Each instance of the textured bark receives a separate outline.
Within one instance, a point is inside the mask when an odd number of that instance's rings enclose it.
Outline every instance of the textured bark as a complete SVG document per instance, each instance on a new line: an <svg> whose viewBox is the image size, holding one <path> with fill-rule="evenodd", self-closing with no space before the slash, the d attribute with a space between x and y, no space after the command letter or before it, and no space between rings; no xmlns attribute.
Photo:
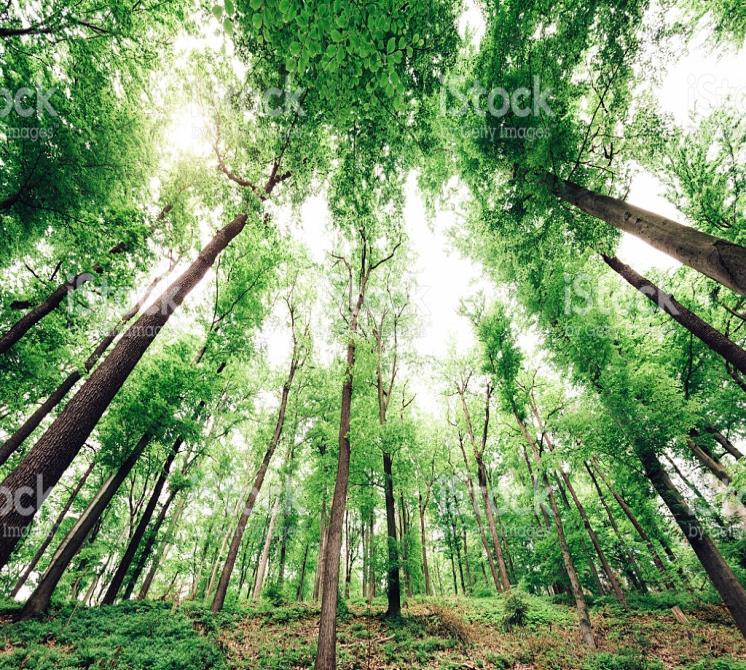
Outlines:
<svg viewBox="0 0 746 670"><path fill-rule="evenodd" d="M719 431L712 426L708 426L706 429L721 446L732 456L738 461L744 457L744 454L729 440Z"/></svg>
<svg viewBox="0 0 746 670"><path fill-rule="evenodd" d="M601 254L604 262L660 309L671 316L678 323L742 373L746 374L746 351L725 335L685 307L672 296L664 291L617 258Z"/></svg>
<svg viewBox="0 0 746 670"><path fill-rule="evenodd" d="M725 468L717 461L708 454L698 445L692 440L688 438L687 443L693 453L702 466L712 474L726 486L730 485L731 479Z"/></svg>
<svg viewBox="0 0 746 670"><path fill-rule="evenodd" d="M125 313L121 316L119 322L98 345L85 361L83 367L83 371L77 369L71 372L50 395L24 422L6 441L0 448L0 465L4 464L29 435L35 430L49 413L65 398L67 394L82 377L84 373L89 372L117 337L123 327L136 315L147 300L150 294L162 277L158 276L152 281L141 298Z"/></svg>
<svg viewBox="0 0 746 670"><path fill-rule="evenodd" d="M293 380L298 366L297 351L293 351L291 359L290 370L282 389L279 408L273 434L256 475L234 532L230 546L212 604L212 612L218 612L222 608L248 520L253 510L257 497L260 492L272 457L281 439L284 426L288 400Z"/></svg>
<svg viewBox="0 0 746 670"><path fill-rule="evenodd" d="M218 256L245 227L248 216L241 214L216 234L187 269L164 292L158 301L128 329L108 356L93 372L59 415L17 467L6 477L1 486L15 496L20 488L25 486L34 491L38 481L46 489L53 487L73 460L110 403L170 316L205 275ZM0 516L0 526L6 530L0 538L0 567L5 565L25 528L31 523L41 503L41 499L33 498L24 510L13 508Z"/></svg>
<svg viewBox="0 0 746 670"><path fill-rule="evenodd" d="M646 447L641 446L635 449L647 476L673 516L688 542L694 551L713 585L720 595L742 634L746 639L746 592L731 568L723 558L716 546L676 488L653 451Z"/></svg>
<svg viewBox="0 0 746 670"><path fill-rule="evenodd" d="M279 509L279 498L274 501L270 515L270 519L258 565L256 577L254 583L252 595L252 599L256 601L260 597L264 582L274 530L276 519Z"/></svg>
<svg viewBox="0 0 746 670"><path fill-rule="evenodd" d="M730 241L715 237L612 197L593 192L569 181L560 180L546 175L559 198L575 206L586 213L601 220L622 231L632 234L675 259L742 295L746 295L746 249Z"/></svg>
<svg viewBox="0 0 746 670"><path fill-rule="evenodd" d="M43 556L47 548L51 543L56 533L70 509L78 494L79 494L93 469L96 461L92 460L85 472L80 478L68 497L67 501L59 513L45 539L39 547L37 551L24 571L17 581L10 595L11 599L15 597L26 582L28 578L36 567Z"/></svg>
<svg viewBox="0 0 746 670"><path fill-rule="evenodd" d="M78 520L57 549L44 575L22 610L22 617L34 616L46 611L55 588L70 562L77 553L94 526L98 523L105 509L146 448L152 437L148 434L144 434L133 450L120 465L116 471L109 476Z"/></svg>

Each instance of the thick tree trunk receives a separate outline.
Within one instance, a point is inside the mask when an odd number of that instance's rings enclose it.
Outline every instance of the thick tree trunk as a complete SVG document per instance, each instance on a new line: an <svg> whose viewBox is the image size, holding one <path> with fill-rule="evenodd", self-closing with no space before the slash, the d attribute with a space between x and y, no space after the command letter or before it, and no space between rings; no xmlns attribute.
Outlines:
<svg viewBox="0 0 746 670"><path fill-rule="evenodd" d="M637 237L682 263L704 274L741 295L746 295L746 249L732 242L715 237L612 197L593 192L569 181L560 180L548 175L550 183L558 197L592 216L604 221L614 227Z"/></svg>
<svg viewBox="0 0 746 670"><path fill-rule="evenodd" d="M71 492L65 504L56 518L49 532L33 557L25 570L17 581L10 595L11 599L16 596L38 564L70 509L78 494L79 494L93 469L95 464L94 458Z"/></svg>
<svg viewBox="0 0 746 670"><path fill-rule="evenodd" d="M153 488L149 499L115 572L103 597L101 604L113 604L130 567L137 551L149 525L169 475L171 467L183 443L183 437L178 437L174 442L169 452Z"/></svg>
<svg viewBox="0 0 746 670"><path fill-rule="evenodd" d="M746 591L709 536L676 488L653 451L647 447L641 446L635 449L647 476L673 516L690 545L699 559L705 571L731 614L743 636L746 638Z"/></svg>
<svg viewBox="0 0 746 670"><path fill-rule="evenodd" d="M44 575L22 610L22 617L34 616L46 611L55 588L70 562L77 553L94 526L98 523L105 509L146 448L152 436L145 433L132 451L113 474L105 482L57 549Z"/></svg>
<svg viewBox="0 0 746 670"><path fill-rule="evenodd" d="M678 302L673 296L664 291L617 258L601 254L604 262L660 309L671 316L678 323L742 373L746 374L746 351L722 333Z"/></svg>
<svg viewBox="0 0 746 670"><path fill-rule="evenodd" d="M266 572L276 519L279 509L279 497L274 502L271 511L269 525L266 533L265 540L258 564L257 572L253 588L252 597L254 601L258 600L261 594L264 585L264 581Z"/></svg>
<svg viewBox="0 0 746 670"><path fill-rule="evenodd" d="M425 593L428 597L433 595L430 577L427 552L427 541L425 519L425 510L421 494L419 494L418 500L419 504L418 506L420 526L423 573L425 585Z"/></svg>
<svg viewBox="0 0 746 670"><path fill-rule="evenodd" d="M245 227L248 216L241 214L216 234L184 273L167 288L154 306L147 310L125 333L106 359L97 367L28 454L0 485L14 497L24 487L51 489L57 483L80 449L120 388L171 315L205 275L218 256ZM5 565L24 530L31 522L42 501L38 496L21 509L16 507L0 515L0 525L6 531L0 539L0 567Z"/></svg>
<svg viewBox="0 0 746 670"><path fill-rule="evenodd" d="M401 595L399 559L397 541L396 516L393 488L392 461L389 453L383 452L384 476L384 492L387 528L387 553L388 557L387 574L387 608L385 616L395 618L400 616L401 610Z"/></svg>
<svg viewBox="0 0 746 670"><path fill-rule="evenodd" d="M77 369L70 373L50 395L24 422L6 441L0 448L0 465L4 464L29 435L35 430L49 413L65 398L67 394L83 376L83 372ZM125 313L121 316L119 322L98 345L85 361L83 366L85 373L89 372L115 339L123 327L136 315L147 300L151 292L163 277L159 276L152 281L141 298Z"/></svg>

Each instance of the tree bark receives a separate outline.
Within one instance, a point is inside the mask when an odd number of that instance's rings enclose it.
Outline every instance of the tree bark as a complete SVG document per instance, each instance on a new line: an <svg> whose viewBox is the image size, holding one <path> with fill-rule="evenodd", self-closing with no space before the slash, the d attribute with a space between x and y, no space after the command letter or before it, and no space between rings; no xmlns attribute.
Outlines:
<svg viewBox="0 0 746 670"><path fill-rule="evenodd" d="M65 504L56 518L49 532L23 573L17 581L10 594L10 598L15 598L43 556L46 550L51 543L56 533L70 509L78 494L79 494L93 469L95 464L95 459L92 459L91 463L80 478L70 494Z"/></svg>
<svg viewBox="0 0 746 670"><path fill-rule="evenodd" d="M253 589L252 598L254 601L258 600L261 594L268 562L275 524L279 508L279 498L276 498L273 504L268 527L263 547L258 564L258 567Z"/></svg>
<svg viewBox="0 0 746 670"><path fill-rule="evenodd" d="M301 602L303 601L304 592L305 588L305 579L308 555L309 551L309 544L310 543L306 542L301 567L296 594L296 601Z"/></svg>
<svg viewBox="0 0 746 670"><path fill-rule="evenodd" d="M44 575L22 610L21 616L25 618L37 615L46 611L55 588L70 562L77 553L92 529L99 521L103 512L144 451L151 439L150 434L145 433L135 447L120 465L116 471L110 475L91 501L86 509L57 549Z"/></svg>
<svg viewBox="0 0 746 670"><path fill-rule="evenodd" d="M731 479L725 468L717 461L708 454L698 445L692 439L687 439L687 444L697 459L705 469L715 476L720 481L726 486L730 486Z"/></svg>
<svg viewBox="0 0 746 670"><path fill-rule="evenodd" d="M746 592L734 573L722 556L716 546L676 488L653 451L645 446L639 446L635 449L647 476L673 516L690 545L699 559L705 571L731 614L743 636L746 638Z"/></svg>
<svg viewBox="0 0 746 670"><path fill-rule="evenodd" d="M3 465L23 442L40 424L49 413L65 398L67 394L83 376L83 372L77 369L69 373L69 374L52 393L23 423L5 442L0 449L0 465ZM83 366L85 373L89 372L115 339L123 327L136 315L147 300L151 292L163 277L159 276L152 281L141 298L125 313L121 316L119 322L98 345L85 361Z"/></svg>
<svg viewBox="0 0 746 670"><path fill-rule="evenodd" d="M746 374L746 351L722 333L678 302L673 296L664 291L617 258L601 254L604 262L660 309L671 316L678 323L742 373Z"/></svg>
<svg viewBox="0 0 746 670"><path fill-rule="evenodd" d="M744 457L744 454L729 440L719 431L712 426L708 426L705 430L712 434L713 438L732 456L738 461Z"/></svg>
<svg viewBox="0 0 746 670"><path fill-rule="evenodd" d="M108 356L93 372L59 415L17 467L6 478L0 486L14 496L25 486L33 490L38 481L47 489L54 486L72 461L122 385L171 315L208 271L218 256L246 226L247 214L240 214L229 224L220 230L204 248L186 271L169 286L152 308L148 310L128 329ZM0 515L0 526L6 531L0 538L0 567L5 565L25 528L31 523L42 501L34 497L24 509L14 508Z"/></svg>
<svg viewBox="0 0 746 670"><path fill-rule="evenodd" d="M157 537L160 527L165 519L167 510L175 495L171 494L161 510L152 531L144 548L139 562L125 592L125 598L128 599L146 562ZM168 540L164 540L159 544L148 571L137 596L137 600L143 600L147 597L162 559L166 552L168 545ZM178 524L186 503L185 496L180 502L170 522L165 535L169 536L173 528Z"/></svg>
<svg viewBox="0 0 746 670"><path fill-rule="evenodd" d="M609 196L596 193L571 182L547 175L551 187L560 199L573 205L588 214L603 221L620 230L632 234L659 250L741 295L746 295L746 249L728 240L721 239Z"/></svg>
<svg viewBox="0 0 746 670"><path fill-rule="evenodd" d="M387 575L387 608L385 616L395 618L400 616L401 610L401 592L399 559L397 541L396 516L393 489L392 462L390 454L384 451L383 455L384 473L384 492L387 528L387 552L388 556Z"/></svg>
<svg viewBox="0 0 746 670"><path fill-rule="evenodd" d="M425 506L423 503L422 495L418 494L418 504L421 539L421 545L423 569L423 573L425 585L425 594L428 596L433 596L428 563L426 527L425 522Z"/></svg>

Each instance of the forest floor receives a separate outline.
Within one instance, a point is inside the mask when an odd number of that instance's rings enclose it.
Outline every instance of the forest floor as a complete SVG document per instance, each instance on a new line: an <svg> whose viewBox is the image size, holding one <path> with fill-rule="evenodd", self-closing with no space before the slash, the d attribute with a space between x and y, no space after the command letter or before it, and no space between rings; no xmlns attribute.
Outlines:
<svg viewBox="0 0 746 670"><path fill-rule="evenodd" d="M662 670L667 667L694 670L746 670L746 644L721 606L686 601L682 607L689 622L680 624L665 604L646 599L625 612L610 603L596 604L591 613L599 648L594 653L581 645L573 609L530 595L524 625L505 630L504 600L500 597L472 599L411 599L397 622L382 619L383 602L349 604L338 625L338 666L339 670L496 669ZM144 602L89 609L63 606L46 619L14 623L8 615L0 629L0 669L104 668L162 670L293 670L313 667L319 608L306 605L264 606L228 610L215 617L206 609L189 603L175 610L170 604Z"/></svg>

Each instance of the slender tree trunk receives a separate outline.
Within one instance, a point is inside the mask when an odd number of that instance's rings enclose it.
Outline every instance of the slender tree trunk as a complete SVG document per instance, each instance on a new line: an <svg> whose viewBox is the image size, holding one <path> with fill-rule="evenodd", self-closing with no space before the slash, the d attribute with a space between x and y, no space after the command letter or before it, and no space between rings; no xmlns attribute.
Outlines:
<svg viewBox="0 0 746 670"><path fill-rule="evenodd" d="M712 434L713 438L734 458L738 461L744 458L744 454L729 440L719 431L711 426L707 426L706 431Z"/></svg>
<svg viewBox="0 0 746 670"><path fill-rule="evenodd" d="M395 618L400 616L401 608L401 602L400 569L397 542L396 517L393 489L392 460L389 453L383 452L384 472L384 492L387 528L387 552L388 556L387 575L387 608L385 616Z"/></svg>
<svg viewBox="0 0 746 670"><path fill-rule="evenodd" d="M55 588L70 562L77 553L92 529L99 521L103 512L149 443L152 436L146 433L141 438L135 447L114 473L104 483L81 516L57 549L44 575L22 610L22 617L34 616L46 611Z"/></svg>
<svg viewBox="0 0 746 670"><path fill-rule="evenodd" d="M481 515L479 511L479 507L474 490L474 488L469 469L468 459L461 439L459 439L459 444L466 468L466 472L465 481L479 533L480 537L488 562L495 587L498 592L502 590L502 585L493 559L492 552L489 546L481 519Z"/></svg>
<svg viewBox="0 0 746 670"><path fill-rule="evenodd" d="M486 469L481 454L477 461L478 471L478 480L486 516L490 533L496 554L502 588L503 592L511 589L501 543L498 536L491 503L488 490Z"/></svg>
<svg viewBox="0 0 746 670"><path fill-rule="evenodd" d="M50 530L45 539L40 546L27 567L17 581L10 595L11 599L16 596L38 564L70 509L78 494L79 494L93 469L95 464L95 459L93 459L71 492L65 504L56 518Z"/></svg>
<svg viewBox="0 0 746 670"><path fill-rule="evenodd" d="M166 553L169 545L169 540L165 539L159 544L150 566L136 599L141 600L146 599L162 559ZM186 497L182 497L178 506L174 514L169 523L169 528L166 532L167 539L175 527L177 527L186 503ZM143 552L142 567L138 563L139 570L136 569L135 573L126 590L131 593L135 585L140 572L143 568L150 550L147 544ZM159 527L166 515L162 508L163 515L160 514L151 535L154 544ZM174 497L172 494L166 502L170 502ZM130 597L127 592L126 597Z"/></svg>
<svg viewBox="0 0 746 670"><path fill-rule="evenodd" d="M596 478L588 462L583 463L587 471L597 492L600 501L605 511L610 524L619 542L621 547L629 562L630 570L631 574L634 574L641 591L645 593L648 591L647 587L644 581L642 573L635 559L632 551L628 546L610 509Z"/></svg>
<svg viewBox="0 0 746 670"><path fill-rule="evenodd" d="M326 546L328 525L326 515L326 502L324 499L322 506L320 522L320 527L319 550L317 558L317 564L315 576L313 596L313 601L318 601L321 594L321 589L324 567L324 558Z"/></svg>
<svg viewBox="0 0 746 670"><path fill-rule="evenodd" d="M5 442L0 449L0 465L4 464L23 442L40 424L49 413L65 398L67 394L83 376L83 372L77 369L69 373L69 374L52 393L24 422ZM147 300L155 286L160 282L163 276L158 276L150 284L141 298L125 313L120 317L120 321L98 345L85 361L83 368L86 373L90 371L112 343L125 325L136 315Z"/></svg>
<svg viewBox="0 0 746 670"><path fill-rule="evenodd" d="M122 556L102 600L102 604L113 604L140 545L152 518L170 472L171 467L183 443L183 439L180 435L174 442L161 469L145 508Z"/></svg>
<svg viewBox="0 0 746 670"><path fill-rule="evenodd" d="M374 555L374 536L375 514L373 509L371 509L369 517L369 530L368 534L369 554L368 590L367 595L368 602L371 603L376 594L376 575Z"/></svg>
<svg viewBox="0 0 746 670"><path fill-rule="evenodd" d="M734 573L722 556L716 546L676 488L653 451L646 447L640 446L636 450L646 474L672 514L687 540L699 559L705 571L731 613L742 635L746 638L746 592Z"/></svg>
<svg viewBox="0 0 746 670"><path fill-rule="evenodd" d="M595 466L594 471L598 474L613 496L638 534L645 544L650 554L654 564L665 581L667 586L671 591L676 587L670 580L667 570L649 535L642 526L634 513L623 497L619 494L599 468Z"/></svg>
<svg viewBox="0 0 746 670"><path fill-rule="evenodd" d="M211 608L213 612L218 612L222 608L235 563L248 520L253 510L256 499L260 491L273 454L280 441L282 435L290 390L298 366L297 353L295 350L292 355L289 374L283 386L274 432L256 476L233 535L229 551L224 564L220 579Z"/></svg>
<svg viewBox="0 0 746 670"><path fill-rule="evenodd" d="M559 510L553 490L545 472L542 476L554 521L565 569L570 582L577 609L581 635L585 644L591 648L596 647L585 598L567 543ZM541 469L541 456L539 449L524 422L516 412L515 417L523 436L533 453L535 465Z"/></svg>
<svg viewBox="0 0 746 670"><path fill-rule="evenodd" d="M168 287L157 302L149 309L128 329L108 356L92 373L64 409L21 462L0 485L14 496L25 486L34 490L39 481L47 490L54 486L72 461L122 385L171 315L208 271L218 256L245 227L248 215L241 214L219 231L200 253L185 272ZM0 515L0 524L6 531L0 539L0 568L6 564L25 528L32 522L42 500L33 498L23 509L12 509Z"/></svg>
<svg viewBox="0 0 746 670"><path fill-rule="evenodd" d="M58 307L67 296L95 277L90 272L81 272L59 286L53 291L39 304L13 324L9 330L0 337L0 354L5 353L35 325ZM127 246L121 242L108 251L110 255L117 254L127 251ZM97 272L101 272L102 268L98 264L93 268Z"/></svg>
<svg viewBox="0 0 746 670"><path fill-rule="evenodd" d="M423 569L423 573L425 585L425 592L427 596L433 596L430 576L427 552L427 541L425 519L425 510L421 494L419 494L418 501L419 519L420 523L421 543Z"/></svg>
<svg viewBox="0 0 746 670"><path fill-rule="evenodd" d="M746 374L746 351L722 333L678 302L674 297L662 290L648 279L640 274L617 258L601 254L605 263L624 279L663 311L668 314L678 323L742 373ZM746 271L744 271L744 279L746 279Z"/></svg>
<svg viewBox="0 0 746 670"><path fill-rule="evenodd" d="M717 461L708 454L698 445L692 439L687 439L687 444L697 459L705 469L715 476L716 478L726 486L730 486L731 479L725 468Z"/></svg>
<svg viewBox="0 0 746 670"><path fill-rule="evenodd" d="M620 230L636 236L662 252L742 295L746 295L746 249L732 242L721 239L609 196L596 193L571 182L549 176L550 182L559 198Z"/></svg>
<svg viewBox="0 0 746 670"><path fill-rule="evenodd" d="M310 543L306 542L301 567L296 594L296 601L301 602L303 601L304 592L305 588L305 581L307 562L309 550L309 544Z"/></svg>
<svg viewBox="0 0 746 670"><path fill-rule="evenodd" d="M273 503L270 520L258 565L257 573L253 588L252 599L255 601L259 599L262 591L266 572L276 519L279 509L279 497Z"/></svg>

